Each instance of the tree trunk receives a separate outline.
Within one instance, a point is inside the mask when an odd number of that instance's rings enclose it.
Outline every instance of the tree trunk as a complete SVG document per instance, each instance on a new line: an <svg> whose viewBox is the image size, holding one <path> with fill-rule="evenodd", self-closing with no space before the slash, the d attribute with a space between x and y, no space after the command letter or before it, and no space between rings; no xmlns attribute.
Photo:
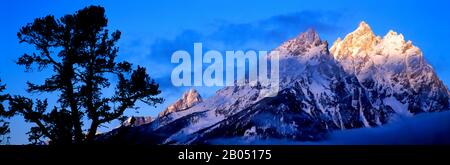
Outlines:
<svg viewBox="0 0 450 165"><path fill-rule="evenodd" d="M64 65L63 73L62 74L66 88L67 100L70 107L72 116L74 131L74 137L75 143L80 144L83 140L83 133L81 127L80 114L77 105L77 103L74 97L74 91L72 80L74 76L74 71L72 62L68 61L66 61Z"/></svg>
<svg viewBox="0 0 450 165"><path fill-rule="evenodd" d="M86 137L87 142L88 141L92 141L95 137L97 130L97 129L99 125L98 121L92 121L92 123L88 133Z"/></svg>

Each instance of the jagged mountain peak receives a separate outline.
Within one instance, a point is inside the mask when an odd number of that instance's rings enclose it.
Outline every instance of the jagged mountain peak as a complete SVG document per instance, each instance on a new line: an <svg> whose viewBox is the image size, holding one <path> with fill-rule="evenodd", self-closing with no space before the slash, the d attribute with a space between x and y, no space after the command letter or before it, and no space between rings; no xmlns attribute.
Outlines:
<svg viewBox="0 0 450 165"><path fill-rule="evenodd" d="M134 127L142 125L149 123L153 121L153 118L149 116L130 116L132 117L128 117L128 119L124 121L121 125L122 126L127 126Z"/></svg>
<svg viewBox="0 0 450 165"><path fill-rule="evenodd" d="M188 99L193 99L197 98L201 99L200 95L196 89L192 88L190 89L184 93L183 92L183 96L181 97Z"/></svg>
<svg viewBox="0 0 450 165"><path fill-rule="evenodd" d="M401 33L391 30L382 38L375 35L368 24L362 21L356 30L350 33L343 39L339 38L335 41L330 49L330 51L334 58L341 61L347 59L352 60L356 58L360 58L364 60L367 60L366 56L370 56L379 55L386 57L385 61L392 61L405 60L409 56L414 55L418 56L422 56L422 52L419 48L414 46L411 41L405 41L405 37Z"/></svg>
<svg viewBox="0 0 450 165"><path fill-rule="evenodd" d="M354 57L358 55L363 55L363 56L368 54L368 52L372 51L375 45L379 43L381 41L381 37L375 35L372 30L371 28L366 22L362 21L357 28L357 29L350 33L342 40L339 38L335 41L330 50L330 51L334 56L337 59L350 57Z"/></svg>
<svg viewBox="0 0 450 165"><path fill-rule="evenodd" d="M274 50L280 51L280 54L287 57L303 55L308 55L312 54L317 55L324 54L328 54L328 42L326 41L322 41L318 33L313 28L309 28L308 30L287 41L282 44L277 48ZM314 52L312 53L307 53L309 52Z"/></svg>
<svg viewBox="0 0 450 165"><path fill-rule="evenodd" d="M342 65L346 72L356 75L358 79L366 89L377 91L377 95L392 96L389 98L373 97L371 101L374 105L381 103L391 106L403 104L403 108L397 107L393 109L399 113L408 114L423 111L436 111L440 109L448 107L448 93L440 91L447 91L435 73L430 65L426 62L420 49L413 45L411 41L405 41L403 34L390 30L383 38L374 35L371 29L366 23L362 22L356 30L350 33L342 40L338 39L333 45L330 51L338 62ZM418 101L418 100L434 95L433 99ZM413 96L409 94L418 91L424 91Z"/></svg>
<svg viewBox="0 0 450 165"><path fill-rule="evenodd" d="M199 93L193 88L191 88L191 89L183 93L182 97L172 104L168 106L165 110L160 113L159 116L160 117L164 116L173 112L183 111L189 108L198 103L203 101L203 100Z"/></svg>
<svg viewBox="0 0 450 165"><path fill-rule="evenodd" d="M402 59L404 59L408 56L415 55L420 57L422 56L422 52L421 51L418 47L414 46L410 40L406 41L404 36L400 33L398 33L392 30L390 30L383 38L377 51L379 52L383 55L398 56Z"/></svg>
<svg viewBox="0 0 450 165"><path fill-rule="evenodd" d="M315 30L310 29L287 41L274 50L280 51L280 82L278 95L271 97L266 97L260 93L265 88L260 86L229 86L219 90L217 94L203 101L196 91L192 89L188 91L177 101L165 110L150 124L138 128L134 128L124 137L134 140L138 139L138 143L149 143L151 138L157 144L207 144L223 137L235 137L248 139L261 138L278 138L309 141L322 139L327 132L344 129L379 126L391 122L398 117L409 116L421 113L448 110L450 106L450 93L431 68L422 57L422 52L409 41L405 42L404 36L394 31L389 31L383 38L375 35L369 25L363 21L356 30L350 33L343 39L338 38L329 52L326 40L322 41Z"/></svg>
<svg viewBox="0 0 450 165"><path fill-rule="evenodd" d="M316 31L315 29L311 28L308 29L308 30L300 34L297 38L297 40L304 41L307 43L312 43L310 44L314 43L322 41L321 40L319 35Z"/></svg>
<svg viewBox="0 0 450 165"><path fill-rule="evenodd" d="M373 32L371 28L365 21L361 21L359 24L358 28L354 31L356 32L365 33L372 33L373 35Z"/></svg>
<svg viewBox="0 0 450 165"><path fill-rule="evenodd" d="M397 33L397 32L393 30L389 30L389 31L383 38L383 40L390 39L395 39L399 41L403 41L404 43L404 38L403 34L399 33Z"/></svg>
<svg viewBox="0 0 450 165"><path fill-rule="evenodd" d="M403 34L395 32L396 31L390 30L389 31L385 36L384 36L382 41L383 45L395 46L400 47L405 46L407 44L411 46L412 46L412 42L410 41L406 42L404 37Z"/></svg>

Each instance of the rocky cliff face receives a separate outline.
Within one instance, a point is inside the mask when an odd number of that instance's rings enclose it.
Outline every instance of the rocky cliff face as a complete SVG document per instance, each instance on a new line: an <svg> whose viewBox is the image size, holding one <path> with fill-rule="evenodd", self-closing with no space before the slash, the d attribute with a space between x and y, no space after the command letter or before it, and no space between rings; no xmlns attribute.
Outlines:
<svg viewBox="0 0 450 165"><path fill-rule="evenodd" d="M121 126L129 127L133 127L140 126L146 124L147 124L153 121L153 118L149 116L134 116L130 117L121 124Z"/></svg>
<svg viewBox="0 0 450 165"><path fill-rule="evenodd" d="M369 93L371 104L377 107L385 105L390 107L398 113L406 115L410 115L422 112L430 112L443 110L449 107L449 96L447 88L438 77L430 65L426 62L420 49L412 44L412 41L405 41L404 36L391 30L383 37L375 36L369 26L365 22L361 22L358 28L353 32L349 34L342 40L338 39L331 48L330 51L338 62L343 66L347 73L355 74L365 89Z"/></svg>
<svg viewBox="0 0 450 165"><path fill-rule="evenodd" d="M174 103L170 105L158 115L161 117L174 112L177 112L185 110L193 106L198 103L199 103L203 101L202 98L198 92L194 89L190 89L190 90L184 93L180 99L179 99Z"/></svg>

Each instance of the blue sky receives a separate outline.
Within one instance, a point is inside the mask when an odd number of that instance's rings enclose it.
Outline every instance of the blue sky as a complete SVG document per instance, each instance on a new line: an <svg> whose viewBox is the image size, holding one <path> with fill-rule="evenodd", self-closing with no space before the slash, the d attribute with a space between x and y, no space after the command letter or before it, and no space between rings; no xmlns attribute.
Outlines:
<svg viewBox="0 0 450 165"><path fill-rule="evenodd" d="M56 99L46 94L25 94L25 81L41 82L48 72L38 73L25 73L23 67L18 66L13 62L23 53L32 51L28 46L18 43L16 34L20 27L30 22L35 18L52 14L58 17L68 14L89 5L103 5L106 9L106 14L109 20L109 29L122 31L122 38L119 43L120 50L119 58L137 64L145 66L153 77L160 83L166 102L155 108L142 105L139 114L132 110L126 115L155 115L169 104L178 98L186 88L173 88L170 83L170 74L174 66L170 61L171 54L176 50L180 49L191 50L194 42L202 42L205 49L230 50L269 50L275 47L283 41L293 37L311 27L318 31L322 39L332 44L337 37L341 37L355 29L359 22L363 20L369 24L377 35L383 36L391 29L403 34L407 40L412 40L415 45L421 48L427 61L432 65L440 77L446 84L450 84L450 70L447 66L450 62L448 47L450 35L450 15L448 11L449 1L430 1L400 0L396 1L380 0L351 1L347 0L331 1L289 1L249 0L244 2L237 0L230 0L218 2L196 0L190 1L177 0L153 1L134 1L130 2L120 1L65 1L49 0L31 1L18 0L14 1L2 1L0 8L0 18L2 22L0 28L0 79L7 84L7 92L14 94L24 94L31 97L49 97L51 101ZM27 143L27 132L30 125L25 123L20 117L13 117L12 122L11 143L18 144ZM200 88L198 92L205 97L211 96L218 88ZM115 122L107 125L111 128L119 123ZM104 131L110 129L105 127L100 130Z"/></svg>

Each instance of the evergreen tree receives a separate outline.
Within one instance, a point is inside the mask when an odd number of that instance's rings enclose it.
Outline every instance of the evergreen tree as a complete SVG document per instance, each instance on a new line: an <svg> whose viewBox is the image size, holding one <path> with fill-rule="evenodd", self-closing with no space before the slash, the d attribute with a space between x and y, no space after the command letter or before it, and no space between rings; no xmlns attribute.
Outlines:
<svg viewBox="0 0 450 165"><path fill-rule="evenodd" d="M104 8L99 6L89 6L72 14L56 19L51 15L37 19L21 28L18 34L19 42L34 46L35 52L31 54L25 54L18 59L17 64L24 66L29 71L36 67L39 72L45 69L51 70L52 75L46 78L43 84L26 83L28 92L49 93L56 93L59 97L57 106L49 108L47 99L31 99L24 96L12 96L9 100L9 109L8 113L23 116L27 122L36 123L29 133L29 140L34 143L38 143L43 139L47 139L53 144L77 144L92 141L97 133L97 128L103 124L108 123L116 119L122 118L125 110L135 108L135 104L140 101L153 106L164 100L157 96L160 92L158 84L146 73L146 69L140 66L134 67L127 61L117 62L116 58L119 50L116 44L121 35L120 31L111 32L106 28L108 23ZM114 75L118 81L114 89L110 88ZM105 90L114 90L114 96L108 96L104 94ZM82 130L86 120L89 125L87 130Z"/></svg>
<svg viewBox="0 0 450 165"><path fill-rule="evenodd" d="M6 136L10 131L9 126L9 122L6 121L5 118L10 117L11 117L11 114L6 111L4 105L3 107L3 102L7 100L8 99L8 95L2 94L6 87L6 85L2 85L0 79L0 144L4 143L6 138L10 138Z"/></svg>

